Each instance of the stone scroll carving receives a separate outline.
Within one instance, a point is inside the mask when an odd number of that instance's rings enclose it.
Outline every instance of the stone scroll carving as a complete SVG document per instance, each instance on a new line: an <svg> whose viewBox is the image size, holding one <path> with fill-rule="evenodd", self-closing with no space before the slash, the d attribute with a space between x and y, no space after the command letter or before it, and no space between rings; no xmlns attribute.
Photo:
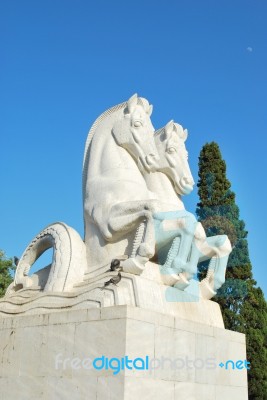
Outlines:
<svg viewBox="0 0 267 400"><path fill-rule="evenodd" d="M72 228L61 222L57 222L48 226L37 235L29 244L25 250L18 263L16 270L14 281L8 289L8 293L11 293L22 288L27 288L37 284L46 292L60 292L72 290L74 284L79 283L83 278L86 268L86 255L84 243L78 233ZM53 250L53 258L52 263L37 274L29 276L30 268L34 263L44 252L52 247Z"/></svg>
<svg viewBox="0 0 267 400"><path fill-rule="evenodd" d="M114 258L120 260L121 270L127 274L142 275L149 260L159 263L162 282L166 285L183 291L189 290L196 272L199 261L210 260L206 278L199 283L200 296L204 299L210 299L223 284L228 257L231 251L229 239L224 235L207 237L203 228L194 215L185 210L182 198L193 190L194 182L188 162L188 155L185 144L188 134L179 124L171 121L164 127L155 131L151 121L152 107L146 99L134 95L127 101L109 109L98 117L89 132L85 147L83 169L84 241L77 232L63 223L51 224L37 235L27 247L18 264L14 281L7 291L7 295L24 288L29 288L37 285L44 292L67 292L73 290L83 279L85 274L94 273L94 279L103 272L103 267L109 265ZM32 265L45 250L52 247L54 252L51 265L31 276L30 271Z"/></svg>

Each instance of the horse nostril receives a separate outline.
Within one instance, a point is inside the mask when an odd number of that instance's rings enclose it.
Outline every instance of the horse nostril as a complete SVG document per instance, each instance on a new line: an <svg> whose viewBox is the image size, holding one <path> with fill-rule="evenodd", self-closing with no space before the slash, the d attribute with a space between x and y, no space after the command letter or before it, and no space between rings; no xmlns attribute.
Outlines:
<svg viewBox="0 0 267 400"><path fill-rule="evenodd" d="M159 161L160 159L159 155L158 155L154 153L150 153L148 157L151 158L155 163L155 161Z"/></svg>
<svg viewBox="0 0 267 400"><path fill-rule="evenodd" d="M155 164L158 160L159 162L159 157L155 154L154 153L150 153L146 158L146 161L149 166L155 166Z"/></svg>
<svg viewBox="0 0 267 400"><path fill-rule="evenodd" d="M194 181L193 179L186 177L184 177L183 180L185 184L192 185L193 186L195 182Z"/></svg>
<svg viewBox="0 0 267 400"><path fill-rule="evenodd" d="M152 154L149 154L147 158L148 162L154 162L156 159L156 154L150 153Z"/></svg>

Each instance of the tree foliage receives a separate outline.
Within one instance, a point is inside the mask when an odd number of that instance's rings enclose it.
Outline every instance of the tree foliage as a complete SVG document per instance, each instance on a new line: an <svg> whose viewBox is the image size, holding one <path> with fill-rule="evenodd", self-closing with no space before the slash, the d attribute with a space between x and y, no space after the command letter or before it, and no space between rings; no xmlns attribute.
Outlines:
<svg viewBox="0 0 267 400"><path fill-rule="evenodd" d="M11 271L15 269L14 268L12 260L6 258L4 252L0 250L0 297L4 296L5 292L7 288L13 280L11 273Z"/></svg>
<svg viewBox="0 0 267 400"><path fill-rule="evenodd" d="M266 337L267 333L267 307L262 290L257 286L252 274L252 266L250 261L247 238L247 233L244 221L240 219L239 209L235 201L235 195L231 188L231 184L226 176L226 164L221 155L219 146L214 142L204 145L200 153L199 162L199 171L198 192L200 201L197 206L197 216L205 229L207 236L222 234L227 234L231 242L233 249L229 257L226 275L226 282L218 292L214 300L220 304L226 328L246 334L247 348L247 358L251 363L251 368L248 372L249 388L249 399L266 400L267 386L266 387L267 377L266 371L267 359ZM203 262L199 267L199 278L206 277L207 263Z"/></svg>

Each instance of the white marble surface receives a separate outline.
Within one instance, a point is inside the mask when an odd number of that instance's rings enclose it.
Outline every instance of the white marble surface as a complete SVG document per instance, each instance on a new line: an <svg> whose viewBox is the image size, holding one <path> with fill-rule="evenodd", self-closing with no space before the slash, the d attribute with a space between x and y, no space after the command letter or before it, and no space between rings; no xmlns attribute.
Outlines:
<svg viewBox="0 0 267 400"><path fill-rule="evenodd" d="M69 398L82 400L95 399L133 400L137 397L144 399L189 400L224 400L228 398L242 400L247 400L247 388L246 371L225 371L218 367L214 370L204 369L171 369L168 359L173 359L189 357L193 360L214 357L218 363L222 358L245 359L245 342L244 335L169 316L160 313L127 306L119 306L100 309L64 311L57 313L0 319L0 353L2 354L0 366L0 392L3 399L14 400L18 398L27 400L62 399ZM149 355L149 359L165 357L164 368L151 370L125 370L114 376L112 370L72 369L68 363L65 368L55 368L55 358L60 352L62 360L102 356L119 358L126 355L133 358Z"/></svg>

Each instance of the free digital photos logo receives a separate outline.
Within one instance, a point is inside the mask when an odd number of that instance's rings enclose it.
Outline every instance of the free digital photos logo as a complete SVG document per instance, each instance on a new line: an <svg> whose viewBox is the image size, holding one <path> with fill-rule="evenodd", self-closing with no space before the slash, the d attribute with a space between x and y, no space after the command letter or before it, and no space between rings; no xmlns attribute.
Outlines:
<svg viewBox="0 0 267 400"><path fill-rule="evenodd" d="M143 357L130 358L128 355L120 358L116 357L109 358L103 355L99 357L93 358L87 357L82 359L78 357L70 358L63 358L63 353L58 353L55 358L55 369L61 369L65 370L70 369L77 370L84 369L88 370L93 369L101 371L102 370L112 370L114 375L118 375L121 371L130 370L137 370L150 371L151 374L153 370L166 369L174 370L191 369L204 369L213 370L219 367L220 368L230 371L234 370L239 371L244 369L249 370L250 368L250 362L246 360L230 360L216 362L218 361L214 358L206 358L204 359L200 358L192 359L187 356L173 359L164 357L156 358L151 358L147 355Z"/></svg>

